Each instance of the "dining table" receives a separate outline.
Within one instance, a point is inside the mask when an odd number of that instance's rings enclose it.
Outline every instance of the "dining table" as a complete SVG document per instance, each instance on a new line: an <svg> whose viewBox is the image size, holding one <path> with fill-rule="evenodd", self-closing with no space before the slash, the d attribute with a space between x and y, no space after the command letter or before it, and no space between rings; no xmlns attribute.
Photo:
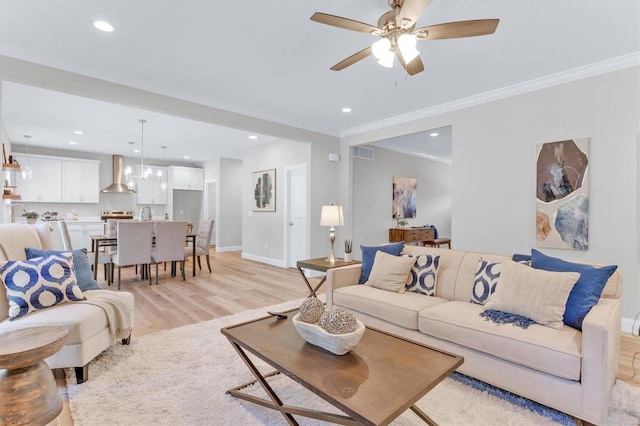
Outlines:
<svg viewBox="0 0 640 426"><path fill-rule="evenodd" d="M99 249L106 247L112 247L117 245L117 237L115 237L104 235L91 235L92 245L92 249L94 256L93 278L97 280L97 273L99 262ZM189 233L185 235L186 243L190 243L193 251L193 256L192 275L196 276L196 238L197 234Z"/></svg>

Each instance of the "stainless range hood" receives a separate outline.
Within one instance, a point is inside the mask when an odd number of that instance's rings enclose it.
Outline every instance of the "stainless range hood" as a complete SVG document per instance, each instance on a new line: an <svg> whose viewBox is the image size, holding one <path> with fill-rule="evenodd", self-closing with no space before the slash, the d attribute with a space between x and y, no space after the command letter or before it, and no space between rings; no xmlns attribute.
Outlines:
<svg viewBox="0 0 640 426"><path fill-rule="evenodd" d="M112 159L113 167L113 183L105 188L101 190L101 192L110 193L135 193L136 191L129 188L126 184L122 183L123 169L123 157L120 155L113 155L113 161Z"/></svg>

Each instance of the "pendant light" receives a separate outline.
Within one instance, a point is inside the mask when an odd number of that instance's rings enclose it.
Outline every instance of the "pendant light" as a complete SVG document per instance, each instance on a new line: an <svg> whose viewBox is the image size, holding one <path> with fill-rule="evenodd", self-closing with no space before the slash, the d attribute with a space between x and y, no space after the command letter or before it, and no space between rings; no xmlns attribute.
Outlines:
<svg viewBox="0 0 640 426"><path fill-rule="evenodd" d="M33 173L29 166L24 166L21 171L22 175L22 178L26 180L31 180L32 178ZM26 140L26 153L28 156L29 152L29 141L31 137L30 135L23 135Z"/></svg>
<svg viewBox="0 0 640 426"><path fill-rule="evenodd" d="M140 178L145 181L149 180L150 176L151 176L152 172L150 168L145 169L144 164L144 125L147 121L144 119L138 119L141 124L141 167L140 165L141 174Z"/></svg>
<svg viewBox="0 0 640 426"><path fill-rule="evenodd" d="M166 191L167 189L167 181L166 174L163 174L162 170L158 170L158 175L161 180L161 182L160 187L162 191ZM161 146L161 147L163 151L163 169L165 166L165 153L167 146Z"/></svg>

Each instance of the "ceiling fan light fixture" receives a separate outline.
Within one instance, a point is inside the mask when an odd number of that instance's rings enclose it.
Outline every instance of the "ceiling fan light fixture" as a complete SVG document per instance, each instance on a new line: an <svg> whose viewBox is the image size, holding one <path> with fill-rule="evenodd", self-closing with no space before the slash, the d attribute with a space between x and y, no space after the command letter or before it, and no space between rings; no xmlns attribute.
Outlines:
<svg viewBox="0 0 640 426"><path fill-rule="evenodd" d="M380 60L387 56L391 53L392 55L391 48L391 44L388 38L382 38L371 45L372 53L376 59Z"/></svg>
<svg viewBox="0 0 640 426"><path fill-rule="evenodd" d="M397 43L399 48L406 63L409 63L413 60L418 56L420 52L416 48L417 40L415 36L407 34L403 34L398 37Z"/></svg>
<svg viewBox="0 0 640 426"><path fill-rule="evenodd" d="M374 56L378 59L378 63L382 66L389 68L393 68L395 54L391 49L391 41L387 38L381 38L381 39L373 43L371 47L372 52Z"/></svg>

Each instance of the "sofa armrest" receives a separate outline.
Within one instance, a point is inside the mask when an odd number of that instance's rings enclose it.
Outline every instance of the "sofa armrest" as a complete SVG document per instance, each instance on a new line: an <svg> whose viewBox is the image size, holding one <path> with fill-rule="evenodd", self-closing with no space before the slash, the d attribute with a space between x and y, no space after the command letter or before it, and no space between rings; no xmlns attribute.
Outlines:
<svg viewBox="0 0 640 426"><path fill-rule="evenodd" d="M590 311L584 319L582 333L582 363L581 380L583 387L583 412L585 420L598 424L604 423L607 415L611 393L614 385L618 366L618 357L620 342L621 314L621 306L620 299L602 298Z"/></svg>
<svg viewBox="0 0 640 426"><path fill-rule="evenodd" d="M357 285L361 274L361 264L351 265L329 269L326 275L326 305L327 309L332 309L333 305L333 291L338 288L353 285Z"/></svg>

